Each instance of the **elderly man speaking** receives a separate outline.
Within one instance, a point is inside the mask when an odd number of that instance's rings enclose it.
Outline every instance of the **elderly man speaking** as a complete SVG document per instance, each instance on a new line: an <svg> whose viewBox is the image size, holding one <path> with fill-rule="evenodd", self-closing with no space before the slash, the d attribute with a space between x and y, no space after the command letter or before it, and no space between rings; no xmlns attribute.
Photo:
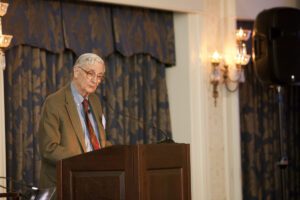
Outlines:
<svg viewBox="0 0 300 200"><path fill-rule="evenodd" d="M72 81L59 90L47 97L44 103L38 133L39 145L42 162L40 180L40 188L56 187L56 162L62 159L77 155L86 152L96 150L103 148L108 144L102 122L102 110L100 102L98 98L94 93L100 83L103 81L105 73L105 65L103 60L95 54L89 53L85 53L78 58L74 64Z"/></svg>

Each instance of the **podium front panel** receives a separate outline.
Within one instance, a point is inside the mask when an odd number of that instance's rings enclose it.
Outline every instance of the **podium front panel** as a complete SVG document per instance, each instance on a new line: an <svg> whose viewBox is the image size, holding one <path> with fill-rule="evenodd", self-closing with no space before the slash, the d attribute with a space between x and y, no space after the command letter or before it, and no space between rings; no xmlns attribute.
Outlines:
<svg viewBox="0 0 300 200"><path fill-rule="evenodd" d="M108 200L106 199L115 200L191 200L190 181L190 171L189 148L189 144L148 144L146 145L126 145L114 146L68 158L58 162L57 169L57 196L58 200Z"/></svg>
<svg viewBox="0 0 300 200"><path fill-rule="evenodd" d="M190 185L190 170L189 149L189 145L185 144L153 144L151 145L142 145L138 146L139 164L139 181L141 193L140 199L143 200L191 200Z"/></svg>
<svg viewBox="0 0 300 200"><path fill-rule="evenodd" d="M179 168L175 169L165 169L147 170L147 178L148 182L147 195L148 199L155 200L162 199L183 200L184 198L184 193L183 178L184 180L183 172L182 168Z"/></svg>
<svg viewBox="0 0 300 200"><path fill-rule="evenodd" d="M74 194L74 196L71 196L71 199L79 200L82 199L116 199L125 200L125 175L124 171L92 171L94 172L89 171L85 172L81 171L82 172L71 172L71 189L73 190L70 195Z"/></svg>
<svg viewBox="0 0 300 200"><path fill-rule="evenodd" d="M105 199L118 200L133 199L130 192L129 193L132 174L132 170L127 166L132 165L132 158L129 146L115 146L113 147L107 148L95 151L80 155L60 161L57 167L58 179L57 183L58 191L58 199L65 200L98 200Z"/></svg>

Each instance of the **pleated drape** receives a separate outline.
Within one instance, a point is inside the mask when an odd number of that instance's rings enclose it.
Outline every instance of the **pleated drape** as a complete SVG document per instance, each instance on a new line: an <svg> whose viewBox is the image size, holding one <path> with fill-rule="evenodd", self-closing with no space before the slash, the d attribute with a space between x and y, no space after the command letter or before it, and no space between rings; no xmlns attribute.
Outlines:
<svg viewBox="0 0 300 200"><path fill-rule="evenodd" d="M24 181L24 184L37 184L40 168L40 158L38 150L37 137L37 132L41 109L43 102L47 95L53 92L64 85L69 79L71 75L71 68L73 61L73 57L72 53L54 54L38 48L20 45L11 49L6 52L6 56L7 64L4 76L5 82L5 103L6 133L7 167L7 176L21 182ZM16 190L21 188L21 184L16 184L12 187L11 181L9 184L12 188ZM26 186L21 189L26 189Z"/></svg>

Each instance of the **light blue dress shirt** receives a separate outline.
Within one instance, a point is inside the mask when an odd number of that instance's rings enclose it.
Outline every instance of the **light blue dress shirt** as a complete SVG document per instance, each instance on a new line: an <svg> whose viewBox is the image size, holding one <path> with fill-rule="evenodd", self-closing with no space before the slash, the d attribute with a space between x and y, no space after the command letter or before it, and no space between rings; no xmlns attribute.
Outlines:
<svg viewBox="0 0 300 200"><path fill-rule="evenodd" d="M81 123L83 130L83 131L85 138L85 142L86 150L88 151L92 151L93 149L93 147L90 140L89 134L85 121L85 115L82 103L84 99L78 92L74 85L71 82L71 89L72 93L77 109L78 113ZM99 141L99 130L92 110L90 106L89 105L89 110L92 111L88 113L88 115L98 140Z"/></svg>

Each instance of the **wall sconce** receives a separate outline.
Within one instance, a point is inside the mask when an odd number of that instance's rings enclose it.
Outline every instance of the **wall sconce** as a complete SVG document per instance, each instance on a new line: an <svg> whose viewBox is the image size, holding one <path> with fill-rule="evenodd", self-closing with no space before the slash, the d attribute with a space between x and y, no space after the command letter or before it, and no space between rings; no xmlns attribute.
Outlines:
<svg viewBox="0 0 300 200"><path fill-rule="evenodd" d="M241 27L240 29L236 31L237 50L236 63L236 64L239 68L240 67L244 66L248 64L251 56L248 53L247 55L247 50L245 42L250 38L251 30L243 30Z"/></svg>
<svg viewBox="0 0 300 200"><path fill-rule="evenodd" d="M226 88L228 92L233 92L237 91L240 82L244 82L244 67L249 63L251 55L247 54L247 50L245 42L250 38L251 30L244 30L240 28L240 29L236 31L237 53L235 59L235 68L232 67L231 69L233 73L230 73L230 69L229 66L219 53L216 50L213 54L211 58L212 70L210 80L213 87L213 96L215 105L216 107L216 100L218 96L218 90L217 88L220 83L224 83ZM222 61L225 63L221 66ZM231 77L230 74L234 74ZM230 86L234 85L234 87Z"/></svg>
<svg viewBox="0 0 300 200"><path fill-rule="evenodd" d="M6 14L7 10L7 9L9 5L8 3L4 3L0 2L0 48L4 48L8 47L11 41L12 37L11 35L6 35L2 34L2 17Z"/></svg>
<svg viewBox="0 0 300 200"><path fill-rule="evenodd" d="M13 36L11 35L6 35L2 34L2 17L6 14L7 10L7 9L9 5L8 3L4 3L0 2L0 69L5 69L5 63L4 48L8 47L11 42Z"/></svg>
<svg viewBox="0 0 300 200"><path fill-rule="evenodd" d="M221 58L220 54L216 51L215 51L212 56L211 59L212 67L213 67L210 79L211 79L211 83L213 86L213 97L215 101L215 106L216 104L216 100L218 96L218 92L217 88L221 79L221 71L219 66L222 58Z"/></svg>

